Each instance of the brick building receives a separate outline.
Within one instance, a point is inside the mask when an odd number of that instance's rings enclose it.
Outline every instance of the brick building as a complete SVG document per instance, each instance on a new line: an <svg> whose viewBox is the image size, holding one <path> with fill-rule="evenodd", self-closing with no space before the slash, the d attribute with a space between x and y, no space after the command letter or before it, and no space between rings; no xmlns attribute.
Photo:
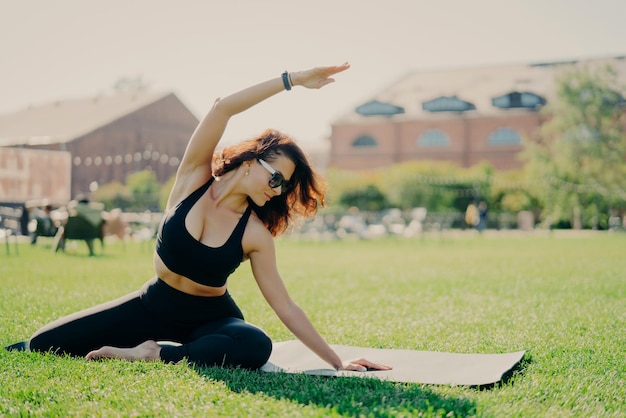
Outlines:
<svg viewBox="0 0 626 418"><path fill-rule="evenodd" d="M71 197L81 193L87 193L95 186L115 181L124 182L129 174L146 169L153 170L160 182L164 182L174 175L189 138L199 121L173 93L137 92L74 100L58 101L45 105L29 108L12 114L0 115L0 146L65 151L71 153Z"/></svg>
<svg viewBox="0 0 626 418"><path fill-rule="evenodd" d="M0 147L0 205L20 206L28 200L45 198L50 204L62 204L71 199L71 156L69 152L19 148L11 147Z"/></svg>
<svg viewBox="0 0 626 418"><path fill-rule="evenodd" d="M555 96L555 76L573 66L584 65L589 67L610 65L617 71L621 80L626 80L626 57L611 58L579 61L484 67L439 71L411 73L393 83L367 102L362 104L333 122L330 140L329 166L344 169L368 169L385 167L395 163L419 160L450 161L464 168L485 161L497 169L510 169L520 167L522 163L518 158L524 137L532 137L543 122L540 109Z"/></svg>

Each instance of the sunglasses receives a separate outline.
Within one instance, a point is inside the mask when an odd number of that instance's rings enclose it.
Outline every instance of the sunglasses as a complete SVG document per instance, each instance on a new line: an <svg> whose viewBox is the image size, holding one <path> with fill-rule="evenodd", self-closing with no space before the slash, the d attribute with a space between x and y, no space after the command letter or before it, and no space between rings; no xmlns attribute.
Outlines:
<svg viewBox="0 0 626 418"><path fill-rule="evenodd" d="M270 165L262 159L258 158L258 162L268 171L272 174L267 184L272 188L281 187L281 195L290 189L290 184L284 177L281 173L277 171Z"/></svg>

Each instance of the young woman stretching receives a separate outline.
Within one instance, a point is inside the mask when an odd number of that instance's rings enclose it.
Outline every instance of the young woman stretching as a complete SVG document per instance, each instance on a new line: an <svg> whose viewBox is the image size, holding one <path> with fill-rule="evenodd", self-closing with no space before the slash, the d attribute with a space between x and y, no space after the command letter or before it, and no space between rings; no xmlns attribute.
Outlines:
<svg viewBox="0 0 626 418"><path fill-rule="evenodd" d="M249 260L256 281L264 297L286 327L316 354L338 370L390 369L364 359L342 360L317 332L305 314L290 297L277 270L273 237L283 233L295 218L314 216L324 198L325 186L293 139L277 131L269 130L255 138L216 153L216 147L231 117L286 89L296 86L318 89L334 81L332 76L349 68L347 64L288 73L245 89L215 102L192 135L179 167L157 238L154 265L156 275L139 290L121 298L62 318L41 328L27 341L6 348L65 353L91 359L106 358L176 362L184 359L201 366L228 366L256 369L265 364L271 354L272 342L262 330L244 321L242 313L227 291L227 279L243 260ZM158 344L157 341L174 341L181 345Z"/></svg>

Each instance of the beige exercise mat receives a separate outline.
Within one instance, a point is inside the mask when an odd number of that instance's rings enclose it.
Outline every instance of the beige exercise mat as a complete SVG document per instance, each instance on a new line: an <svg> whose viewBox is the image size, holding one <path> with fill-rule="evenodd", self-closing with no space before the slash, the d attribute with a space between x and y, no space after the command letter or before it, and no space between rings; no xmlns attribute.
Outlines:
<svg viewBox="0 0 626 418"><path fill-rule="evenodd" d="M392 366L394 370L360 372L336 371L312 352L298 340L274 343L272 355L269 360L260 370L268 372L302 373L329 376L349 376L368 377L397 382L433 384L480 386L496 383L523 358L525 351L500 354L466 354L410 350L365 348L341 345L332 345L333 349L344 359L366 358L371 361Z"/></svg>

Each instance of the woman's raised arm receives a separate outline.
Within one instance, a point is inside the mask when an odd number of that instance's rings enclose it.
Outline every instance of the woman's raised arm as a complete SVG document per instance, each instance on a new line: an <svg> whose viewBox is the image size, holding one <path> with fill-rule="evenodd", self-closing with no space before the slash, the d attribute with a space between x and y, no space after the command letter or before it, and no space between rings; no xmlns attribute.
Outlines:
<svg viewBox="0 0 626 418"><path fill-rule="evenodd" d="M272 96L288 88L299 85L312 89L318 89L334 81L331 76L349 68L349 64L345 63L337 66L318 67L308 70L287 73L283 75L252 86L215 101L214 105L201 121L190 139L179 169L179 175L187 174L200 168L207 171L207 176L210 176L210 164L216 147L223 134L228 122L231 117L246 110Z"/></svg>

